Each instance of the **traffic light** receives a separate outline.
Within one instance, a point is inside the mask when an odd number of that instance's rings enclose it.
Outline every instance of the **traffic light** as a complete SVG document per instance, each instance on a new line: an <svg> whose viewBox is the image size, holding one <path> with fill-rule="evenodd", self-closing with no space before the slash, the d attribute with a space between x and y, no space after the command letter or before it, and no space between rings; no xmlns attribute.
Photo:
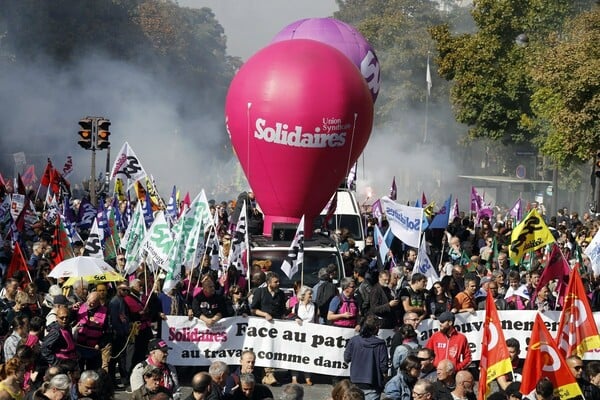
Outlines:
<svg viewBox="0 0 600 400"><path fill-rule="evenodd" d="M109 148L110 146L109 138L110 134L109 128L110 124L110 120L106 119L99 119L97 123L98 128L97 135L97 140L96 147L101 150Z"/></svg>
<svg viewBox="0 0 600 400"><path fill-rule="evenodd" d="M596 177L599 178L600 178L600 151L598 151L596 155L595 161L595 165L594 172Z"/></svg>
<svg viewBox="0 0 600 400"><path fill-rule="evenodd" d="M92 120L89 118L85 118L78 121L81 128L78 132L80 138L77 143L84 149L90 149L92 146Z"/></svg>

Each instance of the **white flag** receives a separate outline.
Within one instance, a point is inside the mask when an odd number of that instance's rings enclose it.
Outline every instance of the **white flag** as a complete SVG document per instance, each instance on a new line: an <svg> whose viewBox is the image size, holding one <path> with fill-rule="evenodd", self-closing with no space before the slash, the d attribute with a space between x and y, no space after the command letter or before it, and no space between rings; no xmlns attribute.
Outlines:
<svg viewBox="0 0 600 400"><path fill-rule="evenodd" d="M375 224L374 229L374 236L376 241L376 245L379 250L379 254L381 261L382 265L384 265L389 251L389 248L385 240L387 235L391 234L389 229L387 229L386 233L382 235L379 225Z"/></svg>
<svg viewBox="0 0 600 400"><path fill-rule="evenodd" d="M348 174L347 179L347 188L350 190L352 190L353 185L354 186L356 179L357 163L354 163Z"/></svg>
<svg viewBox="0 0 600 400"><path fill-rule="evenodd" d="M287 256L281 265L281 269L287 276L291 280L294 275L300 270L302 269L303 260L304 244L304 216L302 216L297 229L296 233L292 242Z"/></svg>
<svg viewBox="0 0 600 400"><path fill-rule="evenodd" d="M141 202L138 202L129 224L121 241L121 246L125 251L126 264L124 270L126 275L133 273L136 270L140 263L139 251L141 247L142 242L146 235L146 228L142 209Z"/></svg>
<svg viewBox="0 0 600 400"><path fill-rule="evenodd" d="M247 215L247 210L246 203L244 200L239 216L231 241L231 245L227 264L228 266L233 265L246 276L247 267L244 263L244 256L247 250L246 244L247 242L247 223L246 219Z"/></svg>
<svg viewBox="0 0 600 400"><path fill-rule="evenodd" d="M430 93L432 85L431 75L430 71L429 58L429 54L427 60L426 78L427 90L428 96L430 96Z"/></svg>
<svg viewBox="0 0 600 400"><path fill-rule="evenodd" d="M83 255L98 258L104 258L103 250L102 245L103 235L103 230L99 229L97 219L94 219L94 221L85 245Z"/></svg>
<svg viewBox="0 0 600 400"><path fill-rule="evenodd" d="M165 266L168 261L168 257L174 242L172 238L170 230L162 210L157 212L152 225L148 231L145 239L142 245L143 250L147 251L148 259L152 261L154 265L161 267Z"/></svg>
<svg viewBox="0 0 600 400"><path fill-rule="evenodd" d="M186 237L184 256L184 263L187 267L194 268L200 261L203 256L204 248L204 227L211 222L211 216L208 201L203 188L191 204L190 207L182 217L184 218L183 225L183 233Z"/></svg>
<svg viewBox="0 0 600 400"><path fill-rule="evenodd" d="M113 165L111 175L110 174L111 179L120 178L124 181L128 179L128 189L138 180L143 180L147 175L139 160L132 149L126 141L117 156Z"/></svg>
<svg viewBox="0 0 600 400"><path fill-rule="evenodd" d="M440 280L439 276L435 268L428 257L426 240L423 238L418 252L416 261L415 262L416 272L421 273L427 277L427 282L426 289L429 290L432 288L434 283Z"/></svg>
<svg viewBox="0 0 600 400"><path fill-rule="evenodd" d="M413 247L418 248L420 243L421 226L423 217L423 209L420 207L411 207L400 204L384 196L380 200L383 211L386 216L393 235L406 244Z"/></svg>
<svg viewBox="0 0 600 400"><path fill-rule="evenodd" d="M600 275L600 229L595 235L592 240L589 244L584 251L584 254L590 258L592 269L595 275Z"/></svg>

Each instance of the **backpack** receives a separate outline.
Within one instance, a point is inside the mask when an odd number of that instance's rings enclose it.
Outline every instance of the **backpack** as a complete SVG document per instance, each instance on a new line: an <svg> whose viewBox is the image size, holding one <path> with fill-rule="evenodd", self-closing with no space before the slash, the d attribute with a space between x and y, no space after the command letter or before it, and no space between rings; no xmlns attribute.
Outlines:
<svg viewBox="0 0 600 400"><path fill-rule="evenodd" d="M364 317L369 314L370 306L370 293L372 288L368 281L364 280L359 286L355 294L355 299L359 307L360 315Z"/></svg>
<svg viewBox="0 0 600 400"><path fill-rule="evenodd" d="M337 290L335 286L332 282L326 281L321 281L323 282L318 288L316 295L315 303L319 311L320 316L326 319L329 308L330 301L337 295Z"/></svg>

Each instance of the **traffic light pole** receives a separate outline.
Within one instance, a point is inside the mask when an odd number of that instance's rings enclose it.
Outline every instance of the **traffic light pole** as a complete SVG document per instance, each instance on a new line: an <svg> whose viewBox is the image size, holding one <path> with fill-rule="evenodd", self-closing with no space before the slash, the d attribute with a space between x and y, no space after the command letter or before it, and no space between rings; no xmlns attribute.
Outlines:
<svg viewBox="0 0 600 400"><path fill-rule="evenodd" d="M92 145L91 149L92 153L91 162L91 177L89 186L90 200L93 206L97 207L96 179L96 146L98 126L97 124L98 118L92 118Z"/></svg>
<svg viewBox="0 0 600 400"><path fill-rule="evenodd" d="M106 166L107 170L106 177L106 190L108 190L109 178L108 179L110 158L110 144L109 140L110 132L107 130L110 125L110 121L103 117L88 117L81 119L79 123L82 129L79 132L80 139L78 143L85 149L91 150L92 154L91 161L91 175L88 188L90 197L90 202L97 207L96 170L96 150L107 149L107 155Z"/></svg>

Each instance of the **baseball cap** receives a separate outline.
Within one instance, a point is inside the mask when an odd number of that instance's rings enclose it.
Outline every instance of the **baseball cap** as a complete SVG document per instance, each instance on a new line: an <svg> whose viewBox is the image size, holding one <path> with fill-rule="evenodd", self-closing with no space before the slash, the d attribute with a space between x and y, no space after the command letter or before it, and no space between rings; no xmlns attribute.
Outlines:
<svg viewBox="0 0 600 400"><path fill-rule="evenodd" d="M159 350L166 351L171 349L164 340L157 338L149 341L148 348L148 352L150 352L154 350Z"/></svg>
<svg viewBox="0 0 600 400"><path fill-rule="evenodd" d="M452 312L444 311L446 312L441 313L439 317L438 316L438 321L441 323L449 321L455 322L455 316Z"/></svg>

